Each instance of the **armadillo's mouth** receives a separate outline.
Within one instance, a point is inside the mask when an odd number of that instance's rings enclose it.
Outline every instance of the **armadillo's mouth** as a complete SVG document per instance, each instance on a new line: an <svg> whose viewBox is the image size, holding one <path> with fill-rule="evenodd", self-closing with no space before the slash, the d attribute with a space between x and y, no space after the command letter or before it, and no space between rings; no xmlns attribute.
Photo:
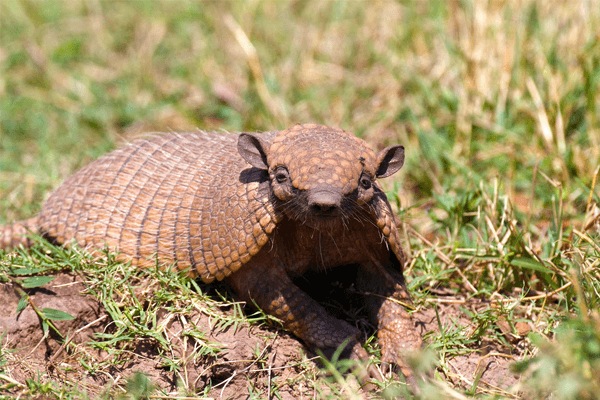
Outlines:
<svg viewBox="0 0 600 400"><path fill-rule="evenodd" d="M336 207L336 208L329 209L325 211L321 210L316 210L312 209L310 213L312 218L316 219L317 220L328 220L340 217L341 213L340 214L340 209Z"/></svg>
<svg viewBox="0 0 600 400"><path fill-rule="evenodd" d="M304 221L304 224L314 229L323 231L340 229L339 228L342 224L341 213L339 209L334 211L323 213L324 212L316 213L311 212Z"/></svg>

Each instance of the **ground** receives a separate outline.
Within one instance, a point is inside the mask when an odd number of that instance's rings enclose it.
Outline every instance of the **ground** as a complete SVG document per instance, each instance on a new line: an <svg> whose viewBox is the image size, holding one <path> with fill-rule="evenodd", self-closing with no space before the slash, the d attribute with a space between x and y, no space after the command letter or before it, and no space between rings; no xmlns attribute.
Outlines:
<svg viewBox="0 0 600 400"><path fill-rule="evenodd" d="M21 297L12 282L0 284L0 304L6 305L0 312L0 330L7 333L3 339L3 348L15 349L5 354L5 372L16 382L34 380L42 374L57 382L64 381L79 382L79 389L98 395L110 385L123 385L123 380L134 380L137 372L144 374L161 392L174 394L184 388L186 392L200 392L212 397L237 399L248 398L249 393L276 393L281 399L312 398L327 387L320 388L303 378L303 374L316 374L322 366L317 356L305 348L300 341L273 324L243 324L223 327L215 323L214 310L199 308L185 314L174 314L166 307L158 311L156 325L164 326L165 340L171 344L172 354L164 354L156 341L150 337L137 337L128 350L117 355L93 345L97 334L114 331L114 322L97 298L90 294L85 281L76 274L63 272L56 275L54 280L40 287L26 290L30 306L17 313L17 306ZM510 372L510 361L520 356L519 345L524 339L511 337L512 341L502 348L493 343L468 349L448 362L447 378L458 387L469 389L474 385L486 385L491 391L513 387L518 381L518 376ZM414 315L423 334L440 334L439 325L470 325L459 305L451 303L419 310ZM57 330L65 335L66 341L61 341L51 329L45 337L40 318L32 306L40 310L49 308L67 311L74 319L54 322ZM202 337L193 337L186 333L193 324L206 334ZM231 318L237 310L230 305L217 311ZM210 355L198 350L209 343L218 350ZM165 362L167 357L179 363L179 369L173 369ZM326 306L334 310L336 300L330 296ZM109 365L103 368L95 368L94 363ZM474 303L470 308L475 312L478 307Z"/></svg>
<svg viewBox="0 0 600 400"><path fill-rule="evenodd" d="M208 385L212 385L211 396L227 398L245 398L247 394L247 380L254 383L256 390L265 390L270 377L277 376L282 382L293 378L298 372L294 365L300 363L303 357L302 346L287 334L271 327L241 325L227 327L223 329L210 329L214 324L209 316L201 311L194 311L178 317L162 309L157 324L165 326L166 339L170 342L175 353L169 356L183 361L180 371L171 371L164 364L164 358L155 342L150 338L138 338L131 350L117 358L108 351L95 349L87 343L98 333L111 332L113 322L101 303L93 295L85 294L86 286L78 276L61 272L51 283L39 288L28 290L29 301L40 309L47 308L66 310L74 319L66 321L55 321L56 329L66 334L68 347L60 343L52 332L46 338L41 327L40 319L31 306L16 314L20 295L14 291L14 285L10 283L0 286L0 303L5 304L0 315L0 330L6 331L3 346L16 349L6 356L6 370L14 380L21 382L35 378L42 371L58 381L77 381L91 393L98 393L110 383L119 384L119 378L133 378L135 372L140 372L149 377L152 383L166 392L176 392L179 387L201 391ZM206 329L206 336L199 340L187 337L183 332L190 323ZM219 347L218 357L202 355L195 349L207 341ZM278 389L284 398L295 398L302 394L302 387L285 385ZM93 365L84 365L78 361L82 355L101 363L108 361L111 366L103 371L95 371Z"/></svg>

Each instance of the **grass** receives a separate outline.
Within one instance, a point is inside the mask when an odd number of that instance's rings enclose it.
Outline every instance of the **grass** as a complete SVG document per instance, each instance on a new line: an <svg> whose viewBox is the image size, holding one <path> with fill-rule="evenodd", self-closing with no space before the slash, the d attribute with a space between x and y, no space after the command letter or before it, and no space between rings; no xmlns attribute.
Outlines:
<svg viewBox="0 0 600 400"><path fill-rule="evenodd" d="M598 398L600 391L600 240L599 236L600 82L600 1L478 1L380 2L373 4L340 1L270 2L162 2L32 1L4 1L0 6L0 221L8 222L34 215L48 193L75 170L143 132L191 129L245 131L281 129L298 122L319 122L351 130L378 148L397 142L406 146L407 162L399 175L383 182L403 222L402 232L410 259L406 274L418 308L441 312L450 305L462 311L449 321L440 317L439 330L427 335L437 365L432 370L426 354L421 361L432 377L419 397L554 398ZM40 245L33 250L0 254L0 279L20 279L13 266L42 268L46 274L67 268L93 279L92 290L115 322L114 330L97 339L96 346L118 341L123 359L136 341L150 337L165 353L164 364L177 371L183 361L170 358L163 327L152 325L161 304L170 304L169 313L184 316L194 307L217 310L224 308L213 298L199 295L194 283L157 271L132 271L108 257L94 262L79 252ZM467 376L454 368L457 359L487 345L515 359L515 371L523 378L516 387L495 388L480 381L477 373ZM43 375L25 382L12 382L4 363L12 349L0 348L0 391L33 395L45 393L66 399L99 394L82 390L75 381L63 385ZM349 377L334 375L325 384L308 368L300 377L322 397L355 396ZM125 384L105 389L110 393L129 393L130 398L142 398L153 389L141 378L131 377L129 392ZM223 317L222 324L263 323L265 318L234 313ZM388 398L403 388L392 383L381 393ZM199 351L218 355L218 344L207 343ZM187 333L202 342L204 333L200 327ZM272 396L252 387L248 391L256 398ZM84 357L81 362L101 371L105 366L92 364ZM141 301L139 290L151 300Z"/></svg>

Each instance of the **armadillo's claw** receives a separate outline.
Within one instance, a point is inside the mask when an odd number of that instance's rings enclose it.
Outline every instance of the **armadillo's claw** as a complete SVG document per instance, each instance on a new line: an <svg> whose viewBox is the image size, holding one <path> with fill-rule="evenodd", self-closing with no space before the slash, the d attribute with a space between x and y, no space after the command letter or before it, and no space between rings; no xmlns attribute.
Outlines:
<svg viewBox="0 0 600 400"><path fill-rule="evenodd" d="M383 328L378 332L379 342L381 347L382 357L381 369L386 373L392 368L403 375L406 382L413 390L416 390L417 386L414 372L407 360L422 348L422 338L414 329L410 330L404 329L400 331Z"/></svg>
<svg viewBox="0 0 600 400"><path fill-rule="evenodd" d="M358 361L354 370L353 371L358 378L360 383L364 385L371 379L382 381L385 379L377 367L370 362L370 358L368 354L359 342L355 341L352 345L352 349L350 359Z"/></svg>

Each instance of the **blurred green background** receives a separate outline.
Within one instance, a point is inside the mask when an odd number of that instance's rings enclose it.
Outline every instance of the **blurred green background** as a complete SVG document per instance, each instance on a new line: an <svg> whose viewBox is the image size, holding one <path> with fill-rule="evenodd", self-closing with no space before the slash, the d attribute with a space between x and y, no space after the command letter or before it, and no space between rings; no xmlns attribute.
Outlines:
<svg viewBox="0 0 600 400"><path fill-rule="evenodd" d="M406 146L408 159L402 180L407 203L497 178L514 202L528 209L534 166L566 187L573 213L583 214L594 170L600 158L600 1L383 1L379 2L311 1L268 2L116 1L21 1L1 2L0 96L0 189L4 221L29 215L47 192L77 168L142 132L192 129L242 131L282 129L299 122L318 122L351 130L378 148L398 141ZM547 185L535 186L537 206L548 205Z"/></svg>

